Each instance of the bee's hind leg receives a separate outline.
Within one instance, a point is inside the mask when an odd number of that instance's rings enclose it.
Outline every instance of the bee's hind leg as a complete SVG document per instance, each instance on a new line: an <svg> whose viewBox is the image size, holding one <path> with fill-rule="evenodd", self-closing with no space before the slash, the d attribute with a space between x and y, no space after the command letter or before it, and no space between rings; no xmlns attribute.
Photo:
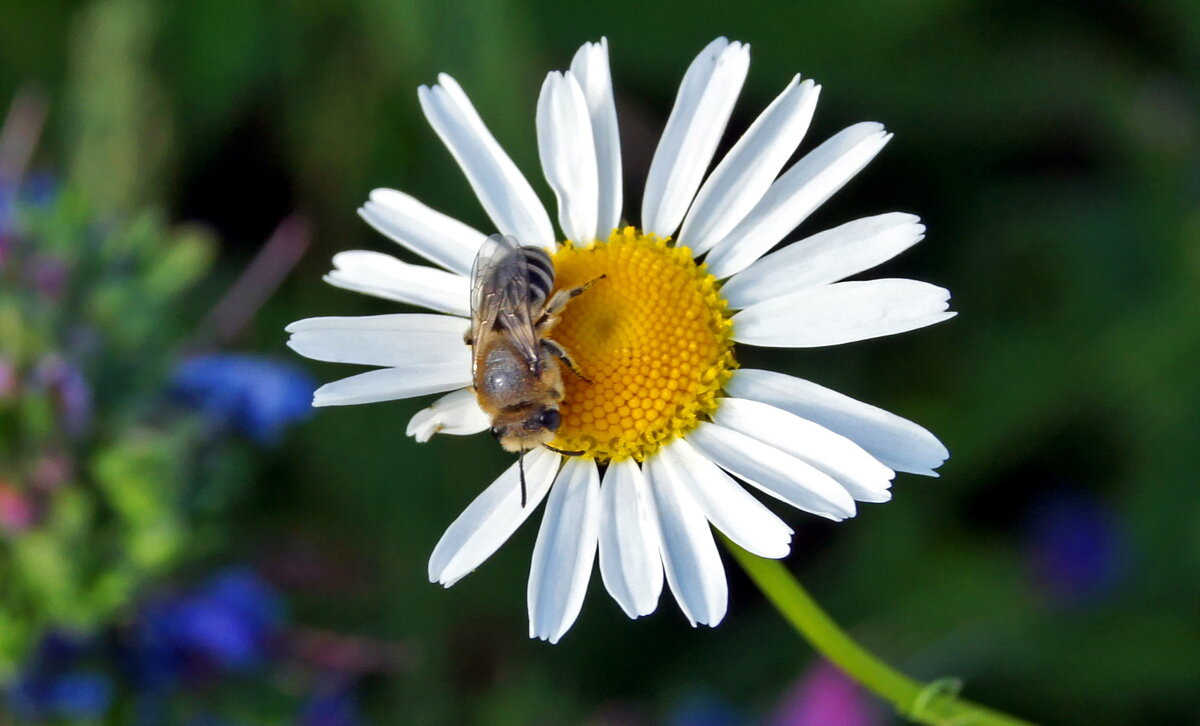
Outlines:
<svg viewBox="0 0 1200 726"><path fill-rule="evenodd" d="M584 292L597 282L607 276L603 274L575 288L560 290L553 294L545 306L543 314L536 323L536 327L539 331L550 329L557 320L558 316L571 300Z"/></svg>
<svg viewBox="0 0 1200 726"><path fill-rule="evenodd" d="M558 343L548 338L543 338L541 342L542 346L555 356L574 374L587 383L593 383L593 381L582 373L567 351Z"/></svg>

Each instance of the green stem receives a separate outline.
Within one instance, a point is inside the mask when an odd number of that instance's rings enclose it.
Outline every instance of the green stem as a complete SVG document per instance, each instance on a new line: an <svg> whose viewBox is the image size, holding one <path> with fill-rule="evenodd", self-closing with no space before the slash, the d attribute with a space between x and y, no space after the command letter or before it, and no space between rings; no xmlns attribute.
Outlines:
<svg viewBox="0 0 1200 726"><path fill-rule="evenodd" d="M901 674L868 652L846 634L820 607L780 562L757 557L725 539L726 545L745 571L775 607L818 652L876 695L892 703L901 714L914 722L936 726L1031 726L1030 723L958 697L958 682L950 679L925 684Z"/></svg>

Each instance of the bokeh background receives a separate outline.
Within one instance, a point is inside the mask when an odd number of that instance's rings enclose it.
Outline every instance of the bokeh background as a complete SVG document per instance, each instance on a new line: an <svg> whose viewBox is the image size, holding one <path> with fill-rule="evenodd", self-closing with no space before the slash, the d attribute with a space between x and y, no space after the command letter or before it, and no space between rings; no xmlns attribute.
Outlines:
<svg viewBox="0 0 1200 726"><path fill-rule="evenodd" d="M911 334L820 351L745 351L742 363L790 371L911 418L937 433L952 452L938 479L899 475L892 500L838 526L788 511L797 535L788 565L842 624L886 660L918 678L962 677L967 696L1040 723L1200 724L1200 375L1200 6L1190 0L1103 3L1010 1L731 3L402 2L187 0L5 0L0 15L0 103L46 121L21 183L5 192L32 222L8 234L59 240L58 255L150 215L149 252L204 238L164 276L174 281L212 261L209 273L170 288L170 306L128 282L120 320L147 315L133 341L171 329L170 344L128 348L120 366L82 368L96 407L92 436L80 445L40 419L77 472L33 507L25 448L0 445L0 499L7 503L0 575L3 723L378 724L884 724L897 718L823 668L729 560L731 611L719 628L692 630L665 594L655 616L629 622L594 579L579 622L557 647L526 639L525 586L535 527L527 526L478 571L448 591L426 582L425 563L442 530L508 460L488 437L442 437L418 446L403 431L422 400L330 409L281 431L289 383L259 411L252 395L211 403L228 378L290 375L283 325L302 316L387 313L397 306L329 288L319 281L335 251L361 248L404 254L354 214L372 187L397 187L483 230L490 226L460 173L421 116L415 88L447 71L460 80L494 133L542 194L532 118L544 72L565 67L581 42L608 37L622 134L629 218L637 219L642 178L686 65L717 34L751 43L753 67L729 128L738 133L797 71L825 86L804 149L856 120L881 120L896 136L883 153L793 236L887 210L919 213L928 227L926 240L882 271L948 286L958 318ZM95 559L126 535L62 533L55 514L71 487L118 513L171 510L168 556L154 550L106 599L73 598L25 542L38 541L67 565L87 556L101 581L128 563ZM233 431L188 446L208 477L178 497L143 466L88 463L115 428L105 406L143 412L164 395L149 383L210 396L207 403L138 419L154 430L186 430L216 406ZM307 251L262 309L227 292L255 258L285 272L307 242ZM216 349L275 369L181 371L182 362ZM9 443L21 438L20 387L5 388ZM222 302L250 307L253 319L210 330ZM137 475L152 496L121 506L118 482ZM346 369L303 362L316 381L341 377ZM56 324L66 330L98 300L88 296ZM172 667L142 664L141 648L170 653ZM16 318L0 347L12 369L14 334ZM9 259L4 305L20 285ZM68 365L75 348L50 334ZM146 378L114 373L136 363ZM168 686L145 675L170 669Z"/></svg>

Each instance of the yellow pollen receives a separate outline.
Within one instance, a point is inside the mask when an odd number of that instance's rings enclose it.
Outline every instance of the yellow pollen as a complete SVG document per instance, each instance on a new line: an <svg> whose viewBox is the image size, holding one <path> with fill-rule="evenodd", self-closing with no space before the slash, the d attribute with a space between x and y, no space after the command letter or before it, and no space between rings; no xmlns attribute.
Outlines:
<svg viewBox="0 0 1200 726"><path fill-rule="evenodd" d="M716 410L718 394L735 368L727 303L720 297L716 279L695 263L689 250L629 227L614 231L609 240L583 247L567 242L553 254L557 289L570 289L597 279L596 283L569 303L549 337L561 344L590 383L563 367L565 397L561 408L562 424L552 445L560 450L584 450L584 455L602 462L632 458L641 461L667 443L687 433Z"/></svg>

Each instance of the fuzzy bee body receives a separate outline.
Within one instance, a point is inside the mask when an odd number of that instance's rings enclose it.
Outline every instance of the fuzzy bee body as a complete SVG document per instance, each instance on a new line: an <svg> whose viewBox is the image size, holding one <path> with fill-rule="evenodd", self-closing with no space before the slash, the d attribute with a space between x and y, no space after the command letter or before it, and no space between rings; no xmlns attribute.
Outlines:
<svg viewBox="0 0 1200 726"><path fill-rule="evenodd" d="M554 292L555 272L550 256L541 247L523 246L512 236L493 235L485 241L475 259L472 274L472 324L466 340L473 348L473 385L480 406L492 419L492 432L505 450L518 454L551 443L562 420L559 410L564 394L560 361L578 373L565 350L548 336L568 301L588 286Z"/></svg>

